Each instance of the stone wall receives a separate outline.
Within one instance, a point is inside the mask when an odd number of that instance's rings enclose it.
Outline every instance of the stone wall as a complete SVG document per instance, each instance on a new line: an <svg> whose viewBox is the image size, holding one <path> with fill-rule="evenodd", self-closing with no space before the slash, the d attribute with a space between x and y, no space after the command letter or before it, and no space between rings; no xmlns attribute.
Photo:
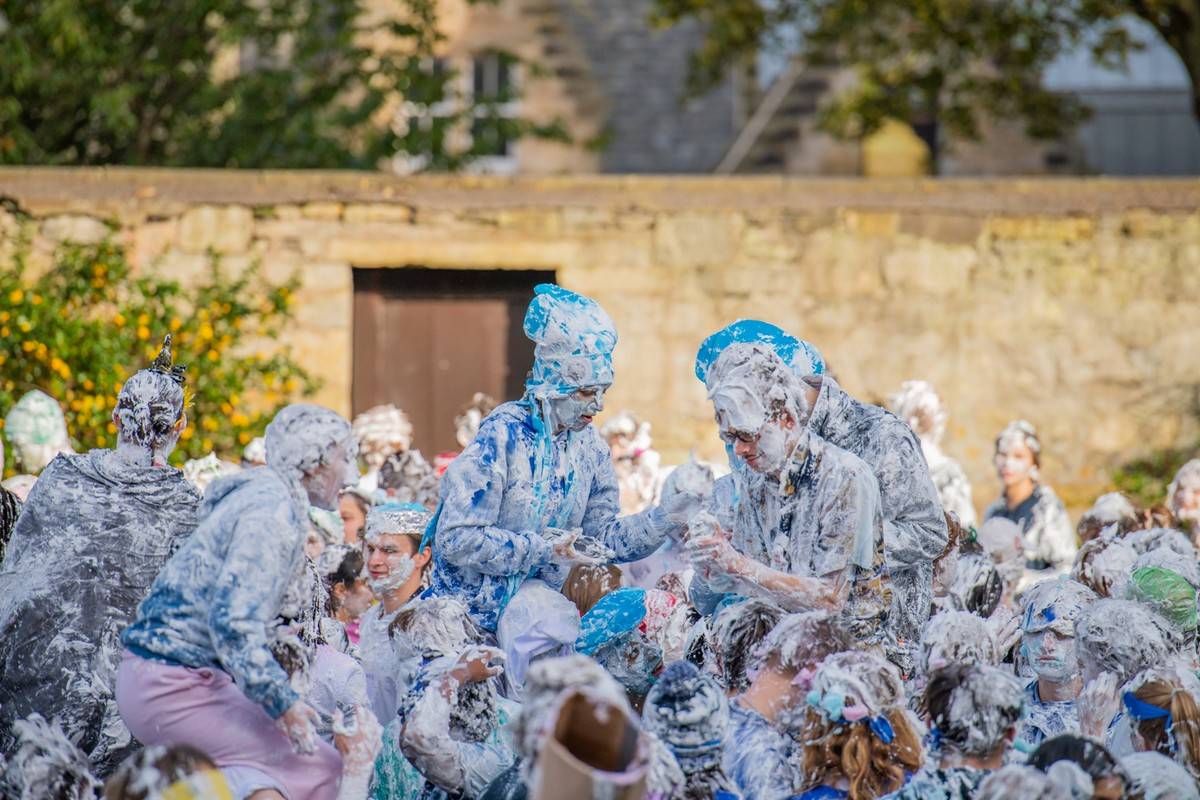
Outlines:
<svg viewBox="0 0 1200 800"><path fill-rule="evenodd" d="M350 401L352 267L557 270L561 284L596 297L616 320L621 335L610 409L631 408L651 420L667 460L681 459L693 445L704 456L719 457L720 449L702 387L691 374L695 349L702 336L738 316L767 318L820 345L841 383L861 398L881 400L905 378L927 378L941 391L950 411L946 449L965 463L981 506L995 494L990 458L993 436L1011 417L1026 417L1039 427L1046 444L1043 473L1076 507L1107 486L1107 468L1137 453L1197 442L1196 405L1200 363L1200 181L873 181L643 177L497 178L408 177L342 173L0 169L0 195L33 217L35 255L45 263L57 241L115 235L126 242L138 267L194 281L212 248L233 268L258 260L273 278L301 271L299 318L291 343L300 359L326 381L318 400L346 412Z"/></svg>

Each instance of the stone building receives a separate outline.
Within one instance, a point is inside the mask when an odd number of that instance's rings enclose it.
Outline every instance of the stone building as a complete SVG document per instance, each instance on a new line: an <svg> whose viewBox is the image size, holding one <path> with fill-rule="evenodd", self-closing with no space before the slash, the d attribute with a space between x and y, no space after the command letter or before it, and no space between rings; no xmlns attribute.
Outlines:
<svg viewBox="0 0 1200 800"><path fill-rule="evenodd" d="M477 389L515 398L532 354L518 327L534 282L550 279L595 297L612 315L620 332L610 410L631 409L652 422L667 464L684 458L692 447L707 458L723 457L710 409L692 371L696 345L712 330L741 316L766 318L818 344L846 389L866 400L880 401L906 378L927 378L943 393L950 415L945 448L968 468L980 507L997 491L990 461L993 436L1013 417L1034 421L1046 444L1042 473L1076 509L1107 487L1107 468L1159 448L1193 446L1200 436L1194 411L1200 380L1200 181L1081 179L981 181L785 179L774 177L393 177L368 173L0 169L0 198L27 215L27 223L0 212L0 253L15 240L19 223L28 226L34 263L46 265L58 242L115 236L127 246L137 269L198 282L215 250L230 270L257 262L273 279L300 276L297 321L283 346L325 382L315 399L347 414L388 399L412 412L419 447L438 450L453 446L452 417Z"/></svg>
<svg viewBox="0 0 1200 800"><path fill-rule="evenodd" d="M504 174L617 173L678 173L918 176L928 171L929 148L909 126L894 122L864 141L838 141L817 129L818 111L850 79L845 71L807 68L798 61L763 55L755 80L727 80L703 96L687 100L685 89L689 54L703 41L695 21L660 30L650 24L652 0L508 0L469 4L462 0L441 0L446 60L460 73L464 91L489 91L499 82L517 87L522 95L511 111L539 123L562 122L571 138L570 144L529 139L507 144L474 167L479 171ZM1191 114L1187 74L1177 56L1148 26L1133 20L1128 25L1146 49L1131 55L1127 73L1105 70L1094 64L1085 45L1064 54L1047 72L1048 87L1080 96L1096 113L1091 120L1062 142L1029 139L1020 121L983 119L981 141L947 141L938 170L948 176L1067 174L1200 174L1200 127ZM505 52L519 56L520 64L508 69L497 56ZM392 0L372 0L384 13Z"/></svg>
<svg viewBox="0 0 1200 800"><path fill-rule="evenodd" d="M701 40L696 24L657 30L650 25L651 0L499 0L493 3L468 3L463 0L442 0L440 21L445 37L443 60L461 77L461 91L489 93L501 86L514 88L521 97L511 105L512 112L539 124L562 122L571 141L567 143L527 138L506 145L474 166L478 172L537 174L611 172L620 173L701 173L713 171L732 141L739 120L731 81L698 98L686 99L687 56ZM387 13L389 0L373 0L381 13ZM515 55L517 63L507 64L502 54Z"/></svg>

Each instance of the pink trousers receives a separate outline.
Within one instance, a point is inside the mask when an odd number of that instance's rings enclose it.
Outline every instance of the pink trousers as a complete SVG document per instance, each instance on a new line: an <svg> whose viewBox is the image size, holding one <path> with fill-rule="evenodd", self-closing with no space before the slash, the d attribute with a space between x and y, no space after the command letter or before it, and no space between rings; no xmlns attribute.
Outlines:
<svg viewBox="0 0 1200 800"><path fill-rule="evenodd" d="M295 753L289 740L268 714L240 691L226 672L216 669L175 666L140 658L126 651L118 671L115 692L120 715L133 735L145 745L189 744L207 754L217 766L235 773L262 772L291 800L335 800L342 766L339 752L321 740L315 753L303 756Z"/></svg>

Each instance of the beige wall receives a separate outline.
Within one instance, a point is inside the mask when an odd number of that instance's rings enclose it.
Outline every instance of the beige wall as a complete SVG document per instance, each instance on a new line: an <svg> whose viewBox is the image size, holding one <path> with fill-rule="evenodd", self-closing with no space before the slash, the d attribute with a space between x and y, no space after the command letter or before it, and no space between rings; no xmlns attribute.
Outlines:
<svg viewBox="0 0 1200 800"><path fill-rule="evenodd" d="M610 409L629 408L649 418L669 462L693 447L710 458L721 452L702 388L691 373L695 349L702 336L738 317L757 315L818 343L843 385L863 399L881 399L906 378L927 378L940 390L950 410L946 447L969 470L980 506L995 492L989 465L992 437L1011 417L1026 417L1038 426L1047 445L1043 473L1076 507L1106 486L1106 469L1134 454L1197 441L1196 420L1190 413L1200 374L1200 181L855 181L760 178L569 177L534 179L406 178L350 173L0 169L0 192L32 216L35 252L44 261L61 238L95 238L114 225L140 267L193 281L213 247L234 267L259 259L268 274L282 278L297 268L303 276L298 323L289 341L302 361L326 380L318 400L345 411L349 406L352 296L351 266L556 269L564 286L595 296L616 320L621 335Z"/></svg>

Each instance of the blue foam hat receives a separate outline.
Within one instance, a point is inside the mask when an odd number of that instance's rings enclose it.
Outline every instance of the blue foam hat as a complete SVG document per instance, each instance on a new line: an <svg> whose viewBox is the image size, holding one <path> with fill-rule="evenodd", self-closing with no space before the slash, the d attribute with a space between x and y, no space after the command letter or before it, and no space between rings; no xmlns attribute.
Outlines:
<svg viewBox="0 0 1200 800"><path fill-rule="evenodd" d="M697 353L694 372L701 382L706 382L708 372L724 350L732 344L759 343L770 347L797 376L820 375L826 371L825 362L819 350L811 343L798 339L777 326L763 321L742 319L735 322L713 333L702 342Z"/></svg>
<svg viewBox="0 0 1200 800"><path fill-rule="evenodd" d="M526 393L539 397L562 397L584 387L609 386L613 381L612 353L617 343L615 326L608 314L593 300L553 284L541 284L535 287L535 295L527 310L523 326L524 333L535 344L535 363L526 382Z"/></svg>
<svg viewBox="0 0 1200 800"><path fill-rule="evenodd" d="M604 645L630 633L642 622L646 614L645 589L624 587L604 596L581 618L580 633L575 643L575 648L578 653L592 656Z"/></svg>

